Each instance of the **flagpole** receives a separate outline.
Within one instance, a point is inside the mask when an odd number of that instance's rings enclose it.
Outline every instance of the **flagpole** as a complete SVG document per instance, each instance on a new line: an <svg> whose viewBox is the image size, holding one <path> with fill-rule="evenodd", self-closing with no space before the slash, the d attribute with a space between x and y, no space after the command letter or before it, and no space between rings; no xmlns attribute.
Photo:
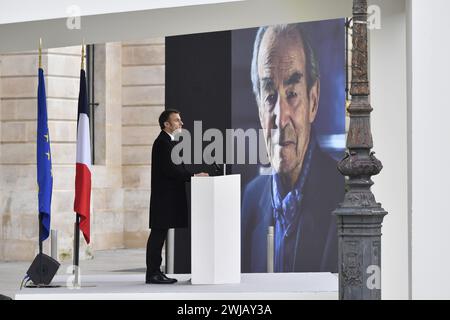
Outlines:
<svg viewBox="0 0 450 320"><path fill-rule="evenodd" d="M43 247L42 235L43 231L43 214L41 213L39 213L39 285L43 283L42 275L43 271L42 261Z"/></svg>
<svg viewBox="0 0 450 320"><path fill-rule="evenodd" d="M73 264L74 264L75 285L77 285L78 287L79 281L79 258L80 228L80 215L77 211L76 215L75 230L75 236L74 243L75 241L74 250L74 260ZM81 69L84 69L84 59L85 55L84 42L84 38L82 43L81 64Z"/></svg>
<svg viewBox="0 0 450 320"><path fill-rule="evenodd" d="M84 60L85 56L85 47L84 40L83 38L82 44L82 48L81 63L81 69L84 69L85 65L84 61L85 59Z"/></svg>
<svg viewBox="0 0 450 320"><path fill-rule="evenodd" d="M43 68L42 67L42 38L39 38L39 69Z"/></svg>
<svg viewBox="0 0 450 320"><path fill-rule="evenodd" d="M74 243L75 241L74 256L74 261L73 263L74 265L75 283L77 286L79 282L79 252L80 232L80 216L77 212L76 216L75 229L75 236Z"/></svg>
<svg viewBox="0 0 450 320"><path fill-rule="evenodd" d="M42 275L43 271L42 261L43 247L42 235L43 237L43 214L39 213L38 217L39 225L39 284L43 283ZM39 69L43 68L42 67L42 38L39 38L39 52L38 56L39 64Z"/></svg>

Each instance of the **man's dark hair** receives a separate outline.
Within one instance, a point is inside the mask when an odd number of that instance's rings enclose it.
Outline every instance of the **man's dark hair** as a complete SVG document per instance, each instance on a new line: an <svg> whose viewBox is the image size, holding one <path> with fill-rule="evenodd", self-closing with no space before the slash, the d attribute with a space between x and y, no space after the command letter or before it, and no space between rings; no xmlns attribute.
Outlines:
<svg viewBox="0 0 450 320"><path fill-rule="evenodd" d="M258 101L260 97L260 84L258 70L258 57L261 43L266 31L270 28L274 29L275 33L278 35L291 32L298 32L302 40L305 53L306 63L305 61L307 88L308 94L312 87L320 77L319 62L308 38L302 28L300 24L283 24L285 25L265 26L259 28L255 39L253 53L251 68L251 78L253 86L253 91Z"/></svg>
<svg viewBox="0 0 450 320"><path fill-rule="evenodd" d="M159 124L162 131L165 128L164 123L167 122L171 114L180 114L180 112L178 110L174 109L166 109L166 110L162 112L159 118Z"/></svg>

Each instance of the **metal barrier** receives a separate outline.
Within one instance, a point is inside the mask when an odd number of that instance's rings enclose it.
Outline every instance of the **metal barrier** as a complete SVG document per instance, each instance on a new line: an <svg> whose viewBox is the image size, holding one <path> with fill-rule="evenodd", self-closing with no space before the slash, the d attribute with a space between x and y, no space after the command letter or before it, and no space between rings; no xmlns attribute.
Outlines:
<svg viewBox="0 0 450 320"><path fill-rule="evenodd" d="M168 232L165 245L165 273L168 274L173 274L174 272L174 254L175 246L174 248L175 236L175 230L173 229L169 229Z"/></svg>
<svg viewBox="0 0 450 320"><path fill-rule="evenodd" d="M273 273L274 271L274 228L273 226L269 226L267 236L267 272L269 273Z"/></svg>
<svg viewBox="0 0 450 320"><path fill-rule="evenodd" d="M51 233L51 257L56 260L58 261L58 246L57 239L58 235L57 230L53 230L52 228Z"/></svg>

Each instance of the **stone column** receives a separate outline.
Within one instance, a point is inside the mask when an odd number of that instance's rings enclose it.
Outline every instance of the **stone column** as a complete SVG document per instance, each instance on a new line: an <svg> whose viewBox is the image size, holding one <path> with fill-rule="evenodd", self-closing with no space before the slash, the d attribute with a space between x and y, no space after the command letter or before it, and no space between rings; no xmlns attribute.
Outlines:
<svg viewBox="0 0 450 320"><path fill-rule="evenodd" d="M160 113L164 110L165 98L165 38L156 38L122 43L122 114L122 152L125 224L124 225L125 248L144 248L149 234L148 222L149 216L151 157L152 144L160 132L158 121Z"/></svg>
<svg viewBox="0 0 450 320"><path fill-rule="evenodd" d="M371 177L380 173L382 169L382 164L371 151L373 144L370 126L370 115L372 111L369 101L368 61L367 34L367 0L353 0L353 39L351 103L348 109L350 116L350 125L347 140L347 155L339 164L339 171L348 178L346 184L346 193L344 201L334 212L337 217L339 249L339 299L344 300L381 300L381 226L384 217L387 213L376 200L370 189L373 184Z"/></svg>
<svg viewBox="0 0 450 320"><path fill-rule="evenodd" d="M122 73L121 66L122 60L121 43L95 44L94 70L95 74L94 80L95 102L99 105L94 107L95 119L95 163L93 167L92 206L91 232L94 236L93 243L94 251L124 248L124 213L122 179L122 150L121 146L122 136L121 128L122 118Z"/></svg>

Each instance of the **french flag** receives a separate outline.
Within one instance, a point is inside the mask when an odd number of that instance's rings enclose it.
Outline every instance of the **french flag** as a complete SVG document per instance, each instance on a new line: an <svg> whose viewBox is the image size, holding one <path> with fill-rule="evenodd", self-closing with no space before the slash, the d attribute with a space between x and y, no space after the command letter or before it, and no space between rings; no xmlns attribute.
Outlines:
<svg viewBox="0 0 450 320"><path fill-rule="evenodd" d="M90 243L90 208L91 186L91 165L90 132L89 117L86 84L86 78L85 71L81 68L80 81L80 88L78 106L77 148L76 165L75 192L74 210L80 217L80 229L83 233L85 239L88 244Z"/></svg>

